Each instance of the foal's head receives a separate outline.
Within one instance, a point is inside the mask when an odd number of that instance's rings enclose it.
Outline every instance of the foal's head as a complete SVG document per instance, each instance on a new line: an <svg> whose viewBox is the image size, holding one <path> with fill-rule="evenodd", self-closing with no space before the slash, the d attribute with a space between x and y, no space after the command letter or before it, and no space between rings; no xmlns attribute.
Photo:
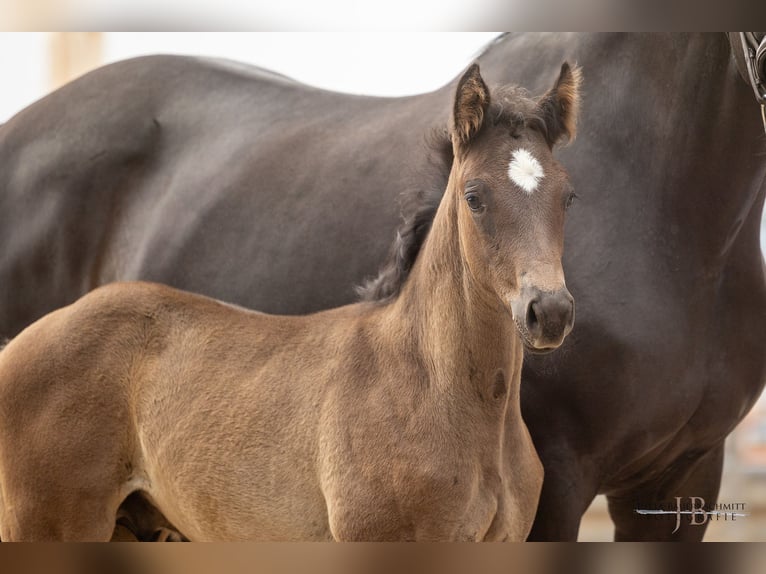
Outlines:
<svg viewBox="0 0 766 574"><path fill-rule="evenodd" d="M562 138L574 138L578 107L580 72L565 63L554 87L537 101L529 99L521 90L512 88L490 92L480 74L478 65L471 66L459 81L454 102L451 135L455 157L450 178L451 192L458 203L458 226L462 251L471 276L490 289L511 311L518 330L527 348L539 352L556 349L570 331L574 320L574 301L566 287L561 263L565 213L575 196L565 171L552 155L552 149Z"/></svg>

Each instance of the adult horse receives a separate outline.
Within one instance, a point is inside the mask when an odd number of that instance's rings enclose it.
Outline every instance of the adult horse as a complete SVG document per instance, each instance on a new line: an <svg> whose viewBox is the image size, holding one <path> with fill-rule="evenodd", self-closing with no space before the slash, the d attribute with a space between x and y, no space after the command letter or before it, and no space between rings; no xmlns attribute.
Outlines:
<svg viewBox="0 0 766 574"><path fill-rule="evenodd" d="M591 69L578 144L560 156L581 196L567 224L568 243L564 263L570 289L578 302L578 326L557 354L527 360L521 407L546 471L533 539L575 539L582 514L597 492L607 493L618 539L700 539L705 527L650 520L635 514L633 509L675 505L675 496L699 496L712 503L720 487L724 439L753 404L763 385L766 290L758 237L766 170L763 129L750 87L743 81L726 35L503 35L478 58L488 81L526 85L540 93L550 81L542 71L567 58ZM101 284L118 279L152 279L270 312L304 313L354 300L353 286L377 273L399 222L397 196L409 190L403 208L407 215L388 274L390 288L402 275L428 228L431 195L445 187L450 147L438 144L448 116L428 111L446 109L454 84L425 95L392 99L356 97L309 88L279 76L239 65L188 58L159 57L118 63L88 75L26 109L0 129L0 332L9 337L37 318ZM433 146L424 145L425 133L433 134Z"/></svg>
<svg viewBox="0 0 766 574"><path fill-rule="evenodd" d="M385 303L363 302L300 317L265 315L160 285L121 282L104 287L30 325L0 353L0 535L6 540L110 540L122 501L139 490L184 534L193 540L525 540L533 523L544 472L521 415L520 386L524 347L545 352L557 348L573 328L574 303L565 286L562 267L564 216L573 193L566 174L552 156L553 144L575 132L580 72L564 64L555 86L537 102L511 86L490 92L474 63L456 87L450 131L454 155L447 186L433 219L432 229L399 293Z"/></svg>

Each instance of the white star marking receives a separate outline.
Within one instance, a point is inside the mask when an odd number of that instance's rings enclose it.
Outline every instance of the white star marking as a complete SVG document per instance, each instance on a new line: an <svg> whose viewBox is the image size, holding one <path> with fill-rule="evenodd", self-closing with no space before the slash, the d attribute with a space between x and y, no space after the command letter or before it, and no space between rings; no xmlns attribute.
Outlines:
<svg viewBox="0 0 766 574"><path fill-rule="evenodd" d="M530 152L523 148L514 151L508 169L508 173L510 180L523 189L527 194L531 194L537 189L539 181L544 177L544 172L541 165Z"/></svg>

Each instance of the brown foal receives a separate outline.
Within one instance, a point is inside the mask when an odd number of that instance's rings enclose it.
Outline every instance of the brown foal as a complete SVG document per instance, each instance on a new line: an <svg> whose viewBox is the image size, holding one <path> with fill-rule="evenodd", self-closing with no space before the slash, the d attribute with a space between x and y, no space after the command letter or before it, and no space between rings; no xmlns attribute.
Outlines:
<svg viewBox="0 0 766 574"><path fill-rule="evenodd" d="M574 196L564 171L551 155L554 143L575 136L580 72L564 64L555 87L535 101L518 88L488 89L474 64L457 83L451 126L454 159L448 184L422 250L400 292L383 303L361 303L300 317L266 315L160 285L127 282L102 287L29 326L0 353L0 537L4 540L110 540L123 502L137 493L190 540L525 540L534 516L544 473L520 413L519 391L523 349L544 352L558 347L572 327L575 310L561 268L565 208Z"/></svg>

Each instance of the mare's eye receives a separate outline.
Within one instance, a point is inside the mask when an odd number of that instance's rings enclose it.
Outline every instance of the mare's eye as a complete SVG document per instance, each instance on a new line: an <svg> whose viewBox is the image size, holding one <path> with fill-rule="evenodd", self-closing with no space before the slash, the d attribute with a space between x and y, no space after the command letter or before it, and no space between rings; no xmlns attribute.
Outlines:
<svg viewBox="0 0 766 574"><path fill-rule="evenodd" d="M568 210L576 199L579 197L574 191L571 191L567 196L564 204L565 210Z"/></svg>
<svg viewBox="0 0 766 574"><path fill-rule="evenodd" d="M464 196L467 203L472 212L478 212L483 209L483 205L481 199L477 193L472 191L467 191Z"/></svg>

